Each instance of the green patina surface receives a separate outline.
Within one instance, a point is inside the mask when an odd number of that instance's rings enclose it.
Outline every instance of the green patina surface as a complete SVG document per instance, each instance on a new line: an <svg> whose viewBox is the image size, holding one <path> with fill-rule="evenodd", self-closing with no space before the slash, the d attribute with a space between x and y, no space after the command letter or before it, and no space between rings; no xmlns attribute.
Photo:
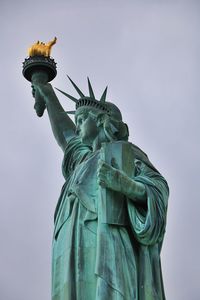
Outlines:
<svg viewBox="0 0 200 300"><path fill-rule="evenodd" d="M39 94L45 103L53 132L56 139L64 154L62 169L65 180L55 212L55 228L53 240L52 269L52 300L165 300L160 261L160 252L165 231L168 193L168 187L166 181L149 160L146 154L136 146L128 141L128 126L123 123L121 113L115 105L105 101L106 91L101 98L101 102L96 100L90 82L88 81L90 95L86 97L72 81L72 83L80 96L79 100L65 93L67 97L76 102L75 124L69 117L61 105L51 85L47 83L41 83L36 77L33 83L34 89L34 95Z"/></svg>

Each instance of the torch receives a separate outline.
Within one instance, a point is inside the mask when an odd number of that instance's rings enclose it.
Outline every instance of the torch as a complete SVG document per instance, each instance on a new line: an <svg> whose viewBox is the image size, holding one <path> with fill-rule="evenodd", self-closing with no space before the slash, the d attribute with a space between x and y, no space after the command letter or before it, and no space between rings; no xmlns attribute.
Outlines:
<svg viewBox="0 0 200 300"><path fill-rule="evenodd" d="M53 40L47 43L39 42L39 41L30 47L28 52L29 56L23 63L23 70L22 72L25 78L33 84L45 84L50 81L54 79L57 73L55 60L50 56L51 51L51 47L56 43L57 38L55 37ZM43 115L46 105L38 90L36 89L34 97L35 97L35 103L34 108L38 116L40 117Z"/></svg>

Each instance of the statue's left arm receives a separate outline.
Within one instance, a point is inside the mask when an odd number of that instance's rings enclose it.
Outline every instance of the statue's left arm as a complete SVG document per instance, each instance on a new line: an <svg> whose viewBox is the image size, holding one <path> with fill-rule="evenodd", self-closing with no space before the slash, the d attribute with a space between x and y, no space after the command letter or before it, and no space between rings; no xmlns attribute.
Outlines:
<svg viewBox="0 0 200 300"><path fill-rule="evenodd" d="M142 244L147 245L151 245L162 241L164 235L166 223L167 204L169 192L167 183L163 177L150 163L139 161L140 166L139 170L134 178L129 177L121 171L108 165L105 162L101 161L98 170L98 181L101 186L121 193L125 195L127 199L127 204L130 222L132 229L137 240Z"/></svg>
<svg viewBox="0 0 200 300"><path fill-rule="evenodd" d="M129 177L123 172L109 165L103 161L99 161L98 178L98 183L102 186L121 193L123 194L134 201L143 204L145 204L147 198L145 186L143 183L135 181L135 180Z"/></svg>

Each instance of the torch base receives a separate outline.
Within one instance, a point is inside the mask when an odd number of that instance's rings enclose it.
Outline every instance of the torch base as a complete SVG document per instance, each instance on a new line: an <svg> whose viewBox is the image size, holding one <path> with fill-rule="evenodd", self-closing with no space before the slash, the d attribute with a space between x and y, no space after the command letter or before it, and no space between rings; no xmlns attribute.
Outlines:
<svg viewBox="0 0 200 300"><path fill-rule="evenodd" d="M31 81L32 76L34 72L43 71L47 73L48 75L48 82L49 82L54 79L57 74L56 65L56 64L53 58L42 56L35 56L26 58L23 64L23 70L22 72L25 78L29 81Z"/></svg>

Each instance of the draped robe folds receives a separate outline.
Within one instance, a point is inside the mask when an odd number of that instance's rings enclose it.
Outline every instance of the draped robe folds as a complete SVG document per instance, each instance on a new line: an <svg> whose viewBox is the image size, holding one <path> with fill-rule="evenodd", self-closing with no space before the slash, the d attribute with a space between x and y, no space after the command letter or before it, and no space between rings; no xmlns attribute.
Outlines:
<svg viewBox="0 0 200 300"><path fill-rule="evenodd" d="M53 242L52 267L52 300L165 300L160 261L160 252L165 231L168 193L168 186L165 180L150 162L147 157L137 146L133 145L135 156L132 163L136 166L134 180L141 182L145 185L147 196L147 206L141 206L130 199L126 199L127 206L124 210L126 222L120 225L104 224L98 225L98 199L97 166L100 155L100 151L92 152L90 148L82 144L79 138L74 137L69 142L65 152L62 168L66 181L62 189L55 213L55 228Z"/></svg>

